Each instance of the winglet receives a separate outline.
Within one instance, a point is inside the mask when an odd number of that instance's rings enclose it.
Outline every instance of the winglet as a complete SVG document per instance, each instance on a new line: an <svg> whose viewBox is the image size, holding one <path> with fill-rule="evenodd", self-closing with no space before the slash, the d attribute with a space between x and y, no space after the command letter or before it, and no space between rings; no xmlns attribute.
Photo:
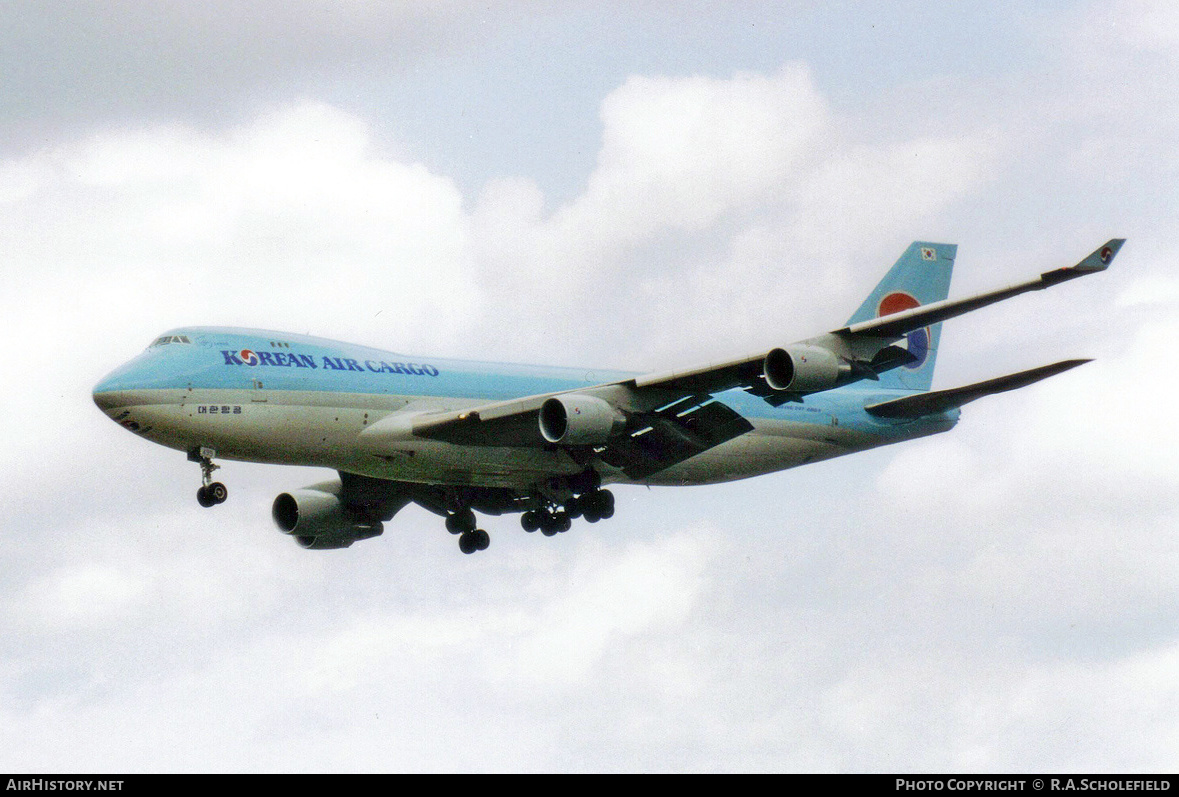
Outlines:
<svg viewBox="0 0 1179 797"><path fill-rule="evenodd" d="M1126 239L1111 239L1073 267L1078 272L1089 273L1106 270L1124 243Z"/></svg>
<svg viewBox="0 0 1179 797"><path fill-rule="evenodd" d="M1121 247L1125 243L1125 239L1111 239L1074 266L1059 268L1041 275L1040 284L1033 289L1042 289L1062 282L1106 270Z"/></svg>

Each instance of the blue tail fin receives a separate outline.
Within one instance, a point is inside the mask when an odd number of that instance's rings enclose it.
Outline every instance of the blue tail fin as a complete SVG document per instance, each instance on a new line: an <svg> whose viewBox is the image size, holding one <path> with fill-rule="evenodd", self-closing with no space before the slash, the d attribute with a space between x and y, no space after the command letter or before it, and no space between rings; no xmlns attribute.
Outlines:
<svg viewBox="0 0 1179 797"><path fill-rule="evenodd" d="M918 241L911 244L848 322L848 325L947 299L957 245L944 244ZM930 390L942 325L939 321L930 327L910 332L902 344L917 358L914 362L891 369L880 375L879 387L912 390Z"/></svg>

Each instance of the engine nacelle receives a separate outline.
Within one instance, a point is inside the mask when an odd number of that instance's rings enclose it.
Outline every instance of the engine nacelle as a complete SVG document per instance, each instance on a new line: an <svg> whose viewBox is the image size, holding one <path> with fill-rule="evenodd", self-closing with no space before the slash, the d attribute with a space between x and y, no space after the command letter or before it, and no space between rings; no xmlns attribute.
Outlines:
<svg viewBox="0 0 1179 797"><path fill-rule="evenodd" d="M564 394L547 399L542 405L539 414L539 427L542 437L550 443L569 445L601 445L622 431L626 423L626 418L617 408L601 398L580 394Z"/></svg>
<svg viewBox="0 0 1179 797"><path fill-rule="evenodd" d="M799 345L786 348L775 348L766 355L763 365L763 371L767 384L775 391L812 392L826 390L836 386L846 374L850 373L850 367L831 351L820 347Z"/></svg>
<svg viewBox="0 0 1179 797"><path fill-rule="evenodd" d="M325 549L346 548L356 541L378 536L384 531L381 521L360 519L347 512L337 493L338 486L329 484L297 490L277 496L272 506L272 517L280 530L293 536L300 546L309 549Z"/></svg>

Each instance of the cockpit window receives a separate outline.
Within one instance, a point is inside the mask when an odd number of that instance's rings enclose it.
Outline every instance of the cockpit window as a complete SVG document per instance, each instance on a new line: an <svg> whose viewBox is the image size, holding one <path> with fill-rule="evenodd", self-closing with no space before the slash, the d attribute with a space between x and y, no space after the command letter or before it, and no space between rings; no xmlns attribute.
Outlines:
<svg viewBox="0 0 1179 797"><path fill-rule="evenodd" d="M191 340L186 335L165 335L158 338L150 344L149 348L172 344L191 344Z"/></svg>

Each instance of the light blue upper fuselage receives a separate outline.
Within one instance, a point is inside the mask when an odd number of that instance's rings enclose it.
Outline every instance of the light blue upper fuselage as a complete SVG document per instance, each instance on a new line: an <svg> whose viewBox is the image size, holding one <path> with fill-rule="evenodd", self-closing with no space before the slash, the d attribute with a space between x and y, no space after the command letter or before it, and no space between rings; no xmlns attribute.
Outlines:
<svg viewBox="0 0 1179 797"><path fill-rule="evenodd" d="M168 331L142 353L106 376L94 389L95 395L115 391L199 388L286 390L425 396L491 401L587 387L634 378L639 373L586 368L524 365L410 356L363 346L303 335L241 328L187 327ZM878 419L863 411L863 405L907 395L913 391L873 390L870 382L807 396L803 402L790 402L777 408L739 388L716 396L747 418L806 420L807 415L816 415L815 422L828 423L816 416L835 415L841 424L860 426L866 431L885 434L899 424Z"/></svg>
<svg viewBox="0 0 1179 797"><path fill-rule="evenodd" d="M242 389L261 385L261 389L449 397L468 399L497 400L628 378L631 374L580 369L421 358L310 336L237 328L191 327L168 331L145 351L107 376L94 388L95 393L130 390L203 388Z"/></svg>

